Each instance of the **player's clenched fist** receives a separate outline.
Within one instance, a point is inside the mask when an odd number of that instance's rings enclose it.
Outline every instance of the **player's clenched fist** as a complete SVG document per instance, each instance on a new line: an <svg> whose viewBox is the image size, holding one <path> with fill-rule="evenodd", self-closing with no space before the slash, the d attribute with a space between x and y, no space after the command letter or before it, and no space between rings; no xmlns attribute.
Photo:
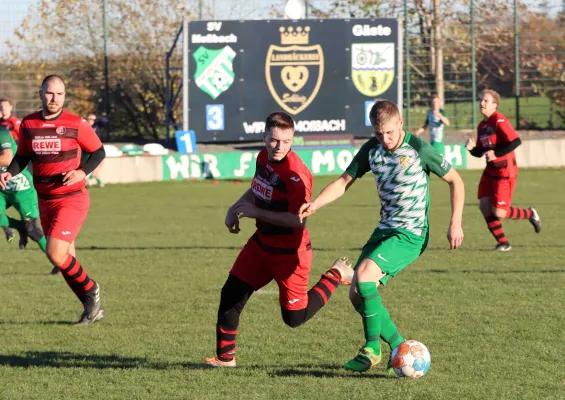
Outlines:
<svg viewBox="0 0 565 400"><path fill-rule="evenodd" d="M314 214L317 209L317 206L313 203L304 203L300 208L298 213L301 223L302 223L304 219Z"/></svg>
<svg viewBox="0 0 565 400"><path fill-rule="evenodd" d="M7 182L12 178L12 174L9 172L4 172L0 174L0 190L5 190Z"/></svg>
<svg viewBox="0 0 565 400"><path fill-rule="evenodd" d="M472 138L468 138L465 144L467 150L471 151L472 149L476 147L476 144L474 139Z"/></svg>
<svg viewBox="0 0 565 400"><path fill-rule="evenodd" d="M235 211L232 207L230 207L227 212L225 220L225 224L228 229L230 233L237 234L240 232L239 223L239 219Z"/></svg>

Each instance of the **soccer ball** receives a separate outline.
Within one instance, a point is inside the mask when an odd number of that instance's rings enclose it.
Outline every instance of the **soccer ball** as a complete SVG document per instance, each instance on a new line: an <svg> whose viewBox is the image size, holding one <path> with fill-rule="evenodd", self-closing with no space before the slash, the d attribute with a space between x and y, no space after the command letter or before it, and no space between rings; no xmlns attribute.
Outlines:
<svg viewBox="0 0 565 400"><path fill-rule="evenodd" d="M396 374L400 377L419 378L425 375L429 370L431 363L431 356L429 351L425 345L415 340L407 340L394 349L391 356L392 360L392 365Z"/></svg>

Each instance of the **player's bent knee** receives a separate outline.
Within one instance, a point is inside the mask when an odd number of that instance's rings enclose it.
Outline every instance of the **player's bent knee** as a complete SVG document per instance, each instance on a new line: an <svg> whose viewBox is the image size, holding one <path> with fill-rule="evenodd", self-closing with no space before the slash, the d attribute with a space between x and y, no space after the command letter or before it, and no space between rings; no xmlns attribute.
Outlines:
<svg viewBox="0 0 565 400"><path fill-rule="evenodd" d="M493 209L490 198L481 198L479 202L479 208L483 216L487 217L493 215Z"/></svg>
<svg viewBox="0 0 565 400"><path fill-rule="evenodd" d="M65 263L67 259L67 255L64 256L60 253L47 250L46 254L48 258L52 264L58 267L62 267Z"/></svg>
<svg viewBox="0 0 565 400"><path fill-rule="evenodd" d="M282 316L284 323L288 326L292 328L296 328L300 326L306 322L306 315L307 311L306 309L296 310L288 310L281 307Z"/></svg>
<svg viewBox="0 0 565 400"><path fill-rule="evenodd" d="M379 265L373 260L369 258L365 258L356 269L357 282L379 282L385 275L382 271Z"/></svg>
<svg viewBox="0 0 565 400"><path fill-rule="evenodd" d="M506 218L507 212L508 214L507 210L493 207L493 215L500 219Z"/></svg>
<svg viewBox="0 0 565 400"><path fill-rule="evenodd" d="M37 242L38 241L43 238L43 233L39 227L37 223L37 219L33 218L31 219L26 219L25 222L25 226L28 236L33 240Z"/></svg>
<svg viewBox="0 0 565 400"><path fill-rule="evenodd" d="M61 267L66 263L69 255L69 248L70 244L60 240L56 239L51 239L49 238L47 242L46 254L51 263L56 266Z"/></svg>

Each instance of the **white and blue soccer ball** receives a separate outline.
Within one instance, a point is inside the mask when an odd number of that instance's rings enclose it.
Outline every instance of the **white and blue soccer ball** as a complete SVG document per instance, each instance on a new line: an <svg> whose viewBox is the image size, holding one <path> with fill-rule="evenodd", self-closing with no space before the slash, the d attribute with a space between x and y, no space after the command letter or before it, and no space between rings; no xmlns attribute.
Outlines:
<svg viewBox="0 0 565 400"><path fill-rule="evenodd" d="M420 378L428 372L431 364L431 355L427 347L423 344L414 340L407 340L394 349L391 356L392 360L392 366L398 377Z"/></svg>

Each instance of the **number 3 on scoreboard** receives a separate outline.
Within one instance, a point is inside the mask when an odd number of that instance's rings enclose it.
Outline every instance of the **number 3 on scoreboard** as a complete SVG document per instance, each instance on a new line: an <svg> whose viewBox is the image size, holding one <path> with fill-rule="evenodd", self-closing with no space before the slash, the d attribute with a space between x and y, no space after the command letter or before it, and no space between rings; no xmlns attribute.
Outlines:
<svg viewBox="0 0 565 400"><path fill-rule="evenodd" d="M220 130L224 130L224 104L218 104L216 105L206 105L206 129L209 131Z"/></svg>

